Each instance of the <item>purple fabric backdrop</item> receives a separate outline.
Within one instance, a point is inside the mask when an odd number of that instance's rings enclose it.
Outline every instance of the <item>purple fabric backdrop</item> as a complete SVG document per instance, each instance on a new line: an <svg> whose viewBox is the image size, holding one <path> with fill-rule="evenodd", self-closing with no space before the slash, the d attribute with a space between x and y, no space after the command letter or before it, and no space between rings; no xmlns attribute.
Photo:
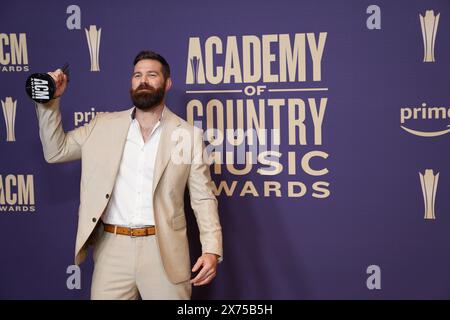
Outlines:
<svg viewBox="0 0 450 320"><path fill-rule="evenodd" d="M249 113L246 99L254 101L257 116L259 99L264 100L266 129L273 129L273 107L269 107L271 99L285 99L280 109L280 162L284 169L276 175L265 175L257 170L268 166L258 163L245 175L234 175L222 164L222 172L212 174L216 183L236 184L233 194L227 195L222 191L218 196L224 239L224 261L219 267L217 279L208 287L194 288L193 298L218 299L450 299L450 210L449 133L427 138L406 132L401 126L423 132L446 131L450 116L450 4L447 0L413 1L223 1L181 1L177 3L154 1L16 1L3 4L0 13L0 93L5 121L0 120L0 216L1 234L0 299L89 299L92 268L91 258L81 266L81 289L69 289L66 283L71 274L66 271L73 262L79 193L80 162L50 165L43 158L33 102L25 95L24 82L30 73L50 71L69 61L72 79L62 101L63 125L68 131L91 119L88 113L121 110L131 106L128 92L133 58L141 49L152 49L162 54L170 62L174 85L167 102L168 106L183 118L188 116L188 104L195 100L204 107L205 116L195 115L205 130L207 105L215 99L226 107L227 100L236 111L238 100L244 100L245 116ZM282 82L255 81L239 84L235 75L229 83L188 83L190 39L198 38L205 68L207 39L222 44L222 53L213 45L213 75L225 64L227 49L234 59L228 67L244 67L243 36L252 35L261 46L263 62L273 54L270 73L279 76L281 35L288 35L293 48L296 33L305 35L305 79ZM302 99L305 103L306 144L300 144L298 129L295 143L290 145L288 99ZM424 43L419 16L428 10L440 15L434 42L434 62L424 62ZM419 174L427 169L439 174L439 180L428 180L427 190L434 203L435 219L424 219L424 197ZM92 25L102 29L98 53L99 71L92 71L86 31ZM317 111L322 98L327 98L321 129L321 144L316 142L310 99L315 99ZM311 44L318 45L320 33L327 33L320 64L320 81L315 81ZM326 174L316 176L302 169L301 158L312 150L322 152L328 158L312 157L311 168L315 170L328 169ZM192 260L200 253L195 220L189 215ZM197 92L208 90L243 90L248 87L265 86L261 95L248 95L244 92ZM270 181L279 183L279 197L275 192L265 195L264 188ZM296 182L295 193L304 186L305 194L299 197L289 196L289 182ZM297 169L294 175L288 171L288 153L296 157L291 166ZM426 115L433 106L442 108L437 118ZM380 21L371 12L366 11L370 5L378 5ZM7 141L7 125L14 128L14 141ZM276 35L267 52L262 47L270 35ZM326 192L315 192L313 185L322 181ZM295 88L321 88L327 90L285 91ZM415 107L417 119L407 119L401 124L401 114L413 117ZM368 29L368 21L379 25L381 29ZM15 115L6 117L15 100Z"/></svg>

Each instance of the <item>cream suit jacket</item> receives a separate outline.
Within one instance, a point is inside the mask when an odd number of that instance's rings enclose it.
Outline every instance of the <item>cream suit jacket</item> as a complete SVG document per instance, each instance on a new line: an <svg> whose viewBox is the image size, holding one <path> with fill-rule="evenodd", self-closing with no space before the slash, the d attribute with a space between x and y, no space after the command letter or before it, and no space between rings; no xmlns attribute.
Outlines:
<svg viewBox="0 0 450 320"><path fill-rule="evenodd" d="M219 220L217 201L213 193L209 165L203 162L201 154L204 148L202 132L174 114L166 106L161 123L161 136L156 158L153 188L153 199L157 241L164 267L169 278L174 283L184 282L191 277L191 269L184 208L184 197L186 185L188 187L192 206L198 226L203 253L211 253L219 255L222 261L222 234ZM45 159L48 163L58 163L81 159L82 167L80 190L80 201L75 253L75 263L80 264L85 260L88 246L94 243L103 231L100 221L113 190L129 128L132 120L131 115L132 109L116 112L98 114L89 124L66 133L63 129L59 107L59 99L54 99L47 105L37 104L36 108L39 125L39 132ZM174 161L174 154L191 161ZM193 141L186 149L186 141Z"/></svg>

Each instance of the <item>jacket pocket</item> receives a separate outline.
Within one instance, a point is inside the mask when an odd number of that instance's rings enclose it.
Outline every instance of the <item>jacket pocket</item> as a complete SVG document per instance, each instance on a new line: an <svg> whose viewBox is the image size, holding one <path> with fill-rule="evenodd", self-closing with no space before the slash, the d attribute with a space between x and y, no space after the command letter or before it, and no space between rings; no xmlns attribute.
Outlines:
<svg viewBox="0 0 450 320"><path fill-rule="evenodd" d="M175 231L176 230L182 229L186 227L186 219L184 214L180 215L179 215L173 218L172 219L172 227Z"/></svg>

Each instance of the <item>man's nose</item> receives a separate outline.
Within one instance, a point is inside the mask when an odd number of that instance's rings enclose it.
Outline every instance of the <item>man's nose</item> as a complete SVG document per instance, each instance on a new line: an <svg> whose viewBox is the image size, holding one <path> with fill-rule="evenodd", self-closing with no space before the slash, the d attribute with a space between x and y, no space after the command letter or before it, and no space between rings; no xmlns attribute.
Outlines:
<svg viewBox="0 0 450 320"><path fill-rule="evenodd" d="M147 83L148 85L148 77L144 76L142 78L141 76L140 83Z"/></svg>

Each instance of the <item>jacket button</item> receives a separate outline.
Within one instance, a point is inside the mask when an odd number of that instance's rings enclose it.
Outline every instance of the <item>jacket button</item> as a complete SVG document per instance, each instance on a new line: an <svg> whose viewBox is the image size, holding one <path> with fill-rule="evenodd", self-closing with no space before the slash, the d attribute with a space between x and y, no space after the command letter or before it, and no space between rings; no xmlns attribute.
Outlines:
<svg viewBox="0 0 450 320"><path fill-rule="evenodd" d="M106 194L106 199L109 199L110 195L108 194Z"/></svg>
<svg viewBox="0 0 450 320"><path fill-rule="evenodd" d="M94 222L94 223L98 220L95 218L96 217L92 218L92 222Z"/></svg>

